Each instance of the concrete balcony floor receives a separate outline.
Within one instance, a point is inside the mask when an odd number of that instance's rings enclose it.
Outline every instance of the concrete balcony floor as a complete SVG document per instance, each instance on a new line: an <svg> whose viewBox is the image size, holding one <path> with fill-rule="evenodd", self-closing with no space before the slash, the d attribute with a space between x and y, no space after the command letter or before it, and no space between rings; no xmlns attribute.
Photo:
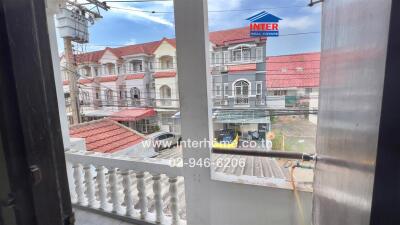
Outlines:
<svg viewBox="0 0 400 225"><path fill-rule="evenodd" d="M99 213L92 212L88 210L81 209L76 207L73 208L75 215L75 225L136 225L133 223L126 222L116 218L113 218L107 215Z"/></svg>

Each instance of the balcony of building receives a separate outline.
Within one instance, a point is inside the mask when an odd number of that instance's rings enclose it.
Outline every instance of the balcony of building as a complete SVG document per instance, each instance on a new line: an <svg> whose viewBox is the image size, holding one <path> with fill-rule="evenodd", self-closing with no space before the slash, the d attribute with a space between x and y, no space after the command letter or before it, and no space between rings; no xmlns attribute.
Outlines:
<svg viewBox="0 0 400 225"><path fill-rule="evenodd" d="M162 55L164 56L159 57L155 63L155 70L156 72L173 71L176 69L176 61L173 56L169 55Z"/></svg>

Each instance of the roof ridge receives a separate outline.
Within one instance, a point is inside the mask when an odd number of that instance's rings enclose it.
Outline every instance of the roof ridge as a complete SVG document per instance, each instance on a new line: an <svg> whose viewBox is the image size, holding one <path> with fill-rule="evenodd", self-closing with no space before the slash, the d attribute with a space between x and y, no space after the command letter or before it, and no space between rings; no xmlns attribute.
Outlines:
<svg viewBox="0 0 400 225"><path fill-rule="evenodd" d="M307 52L301 53L289 54L279 55L267 56L264 58L268 59L270 57L278 57L283 56L281 57L286 56L293 56L304 55L317 54L321 54L321 52L320 51L316 51L314 52Z"/></svg>
<svg viewBox="0 0 400 225"><path fill-rule="evenodd" d="M69 129L76 129L80 127L88 125L97 123L104 120L108 120L108 118L100 118L102 119L94 120L90 121L77 124L73 125L71 125L70 124Z"/></svg>

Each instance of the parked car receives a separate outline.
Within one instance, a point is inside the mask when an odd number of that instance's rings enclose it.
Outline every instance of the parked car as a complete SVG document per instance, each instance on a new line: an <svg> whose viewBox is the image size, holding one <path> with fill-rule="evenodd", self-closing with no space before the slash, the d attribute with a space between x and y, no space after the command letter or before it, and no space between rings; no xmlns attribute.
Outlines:
<svg viewBox="0 0 400 225"><path fill-rule="evenodd" d="M171 148L178 145L181 139L178 135L173 133L160 131L161 132L156 132L147 136L149 138L150 138L156 151L160 151L164 149Z"/></svg>
<svg viewBox="0 0 400 225"><path fill-rule="evenodd" d="M232 149L237 148L239 141L239 134L233 130L218 130L220 131L216 131L215 137L213 143L213 148L217 148Z"/></svg>

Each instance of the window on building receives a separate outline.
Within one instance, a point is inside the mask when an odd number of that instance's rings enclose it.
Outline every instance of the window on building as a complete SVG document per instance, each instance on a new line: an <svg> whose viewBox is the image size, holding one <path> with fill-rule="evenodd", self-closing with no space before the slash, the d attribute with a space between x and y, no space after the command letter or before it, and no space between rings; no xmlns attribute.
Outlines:
<svg viewBox="0 0 400 225"><path fill-rule="evenodd" d="M283 96L287 95L287 90L274 90L274 91L273 95L278 96Z"/></svg>
<svg viewBox="0 0 400 225"><path fill-rule="evenodd" d="M236 49L232 51L232 61L236 62L237 61L241 61L242 59L242 50L240 49Z"/></svg>
<svg viewBox="0 0 400 225"><path fill-rule="evenodd" d="M113 91L110 89L108 89L104 91L105 93L105 98L106 102L108 105L112 105L113 103Z"/></svg>
<svg viewBox="0 0 400 225"><path fill-rule="evenodd" d="M261 96L262 94L262 81L257 81L256 86L256 94L257 96Z"/></svg>
<svg viewBox="0 0 400 225"><path fill-rule="evenodd" d="M215 64L219 65L220 64L222 63L222 56L221 52L215 52Z"/></svg>
<svg viewBox="0 0 400 225"><path fill-rule="evenodd" d="M263 51L263 47L257 47L256 50L256 60L259 61L263 61L263 57L264 59L263 54L264 56Z"/></svg>
<svg viewBox="0 0 400 225"><path fill-rule="evenodd" d="M81 105L88 105L90 104L90 100L89 93L88 91L81 91L80 94L80 101Z"/></svg>
<svg viewBox="0 0 400 225"><path fill-rule="evenodd" d="M215 87L216 88L215 92L215 96L222 96L221 84L216 84Z"/></svg>
<svg viewBox="0 0 400 225"><path fill-rule="evenodd" d="M160 99L161 97L160 101L161 105L171 105L171 89L168 85L164 85L160 87Z"/></svg>
<svg viewBox="0 0 400 225"><path fill-rule="evenodd" d="M130 89L131 103L132 105L136 105L140 104L140 89L136 87L134 87Z"/></svg>
<svg viewBox="0 0 400 225"><path fill-rule="evenodd" d="M95 94L96 100L99 100L100 98L100 89L101 88L97 87L95 89Z"/></svg>
<svg viewBox="0 0 400 225"><path fill-rule="evenodd" d="M125 85L120 85L119 88L119 98L122 100L126 98L126 92L125 88L126 89Z"/></svg>
<svg viewBox="0 0 400 225"><path fill-rule="evenodd" d="M224 64L226 64L230 62L230 58L229 55L230 57L229 51L225 51L224 50L223 55Z"/></svg>
<svg viewBox="0 0 400 225"><path fill-rule="evenodd" d="M232 61L236 62L241 61L247 61L251 60L251 49L248 47L244 46L240 46L232 50Z"/></svg>
<svg viewBox="0 0 400 225"><path fill-rule="evenodd" d="M248 96L249 94L249 82L243 80L239 80L234 84L235 98L235 103L238 104L248 104L249 102Z"/></svg>
<svg viewBox="0 0 400 225"><path fill-rule="evenodd" d="M97 67L95 67L94 70L94 74L96 77L99 76L99 71Z"/></svg>
<svg viewBox="0 0 400 225"><path fill-rule="evenodd" d="M107 71L107 75L115 75L115 64L111 63L107 63L105 66Z"/></svg>
<svg viewBox="0 0 400 225"><path fill-rule="evenodd" d="M228 83L224 83L224 97L228 97L229 95L229 84Z"/></svg>
<svg viewBox="0 0 400 225"><path fill-rule="evenodd" d="M128 68L129 72L133 73L143 71L143 64L141 60L133 60L128 63Z"/></svg>
<svg viewBox="0 0 400 225"><path fill-rule="evenodd" d="M160 64L162 70L163 69L173 69L173 57L171 56L164 56L160 57L160 61L159 59L161 66Z"/></svg>

